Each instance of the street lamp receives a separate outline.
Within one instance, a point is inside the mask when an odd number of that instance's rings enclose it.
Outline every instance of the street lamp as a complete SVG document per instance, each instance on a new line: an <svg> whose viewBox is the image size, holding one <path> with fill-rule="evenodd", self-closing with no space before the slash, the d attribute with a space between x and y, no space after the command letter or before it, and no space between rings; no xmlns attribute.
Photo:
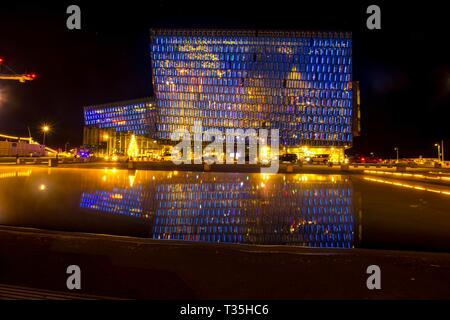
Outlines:
<svg viewBox="0 0 450 320"><path fill-rule="evenodd" d="M441 142L441 158L443 165L445 161L444 156L445 152L444 151L444 144L442 139Z"/></svg>
<svg viewBox="0 0 450 320"><path fill-rule="evenodd" d="M396 152L397 159L396 163L400 162L399 161L399 151L398 147L395 147L394 149Z"/></svg>
<svg viewBox="0 0 450 320"><path fill-rule="evenodd" d="M50 131L50 127L47 125L43 125L41 129L43 133L43 145L45 145L45 143L46 133Z"/></svg>
<svg viewBox="0 0 450 320"><path fill-rule="evenodd" d="M108 134L104 133L106 134L103 134L103 139L106 143L106 153L108 157L109 154L109 138L110 138Z"/></svg>
<svg viewBox="0 0 450 320"><path fill-rule="evenodd" d="M441 148L439 143L435 143L436 148L437 146L438 154L438 162L441 162L441 155L440 148Z"/></svg>

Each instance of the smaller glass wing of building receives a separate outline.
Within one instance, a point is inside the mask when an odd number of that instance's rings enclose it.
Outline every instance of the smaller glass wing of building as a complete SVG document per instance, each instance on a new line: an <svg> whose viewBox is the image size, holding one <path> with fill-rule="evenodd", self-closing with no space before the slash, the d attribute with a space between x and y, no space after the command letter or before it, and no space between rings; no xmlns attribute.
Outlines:
<svg viewBox="0 0 450 320"><path fill-rule="evenodd" d="M149 148L149 144L156 136L157 111L156 104L153 98L143 98L134 100L124 101L105 104L88 106L84 108L84 112L85 124L83 136L83 145L94 151L106 154L112 154L116 153L125 154L133 135L137 136L140 151L144 153L144 150Z"/></svg>
<svg viewBox="0 0 450 320"><path fill-rule="evenodd" d="M150 98L143 99L134 100L89 106L84 108L85 125L88 126L104 129L113 129L118 132L132 132L138 135L144 135L149 134L151 127L155 122L150 113L154 107L154 101Z"/></svg>

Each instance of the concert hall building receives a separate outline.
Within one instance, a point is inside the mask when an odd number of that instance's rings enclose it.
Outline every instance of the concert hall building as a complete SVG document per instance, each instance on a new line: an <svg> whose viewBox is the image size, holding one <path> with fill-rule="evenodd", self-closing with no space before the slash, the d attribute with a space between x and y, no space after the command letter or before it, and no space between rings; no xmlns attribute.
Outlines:
<svg viewBox="0 0 450 320"><path fill-rule="evenodd" d="M344 150L352 146L353 138L360 132L359 85L352 78L352 33L334 32L271 31L191 29L152 29L150 38L152 77L155 111L146 123L152 130L133 132L156 139L160 144L170 144L170 134L181 127L191 130L196 120L202 121L203 129L216 128L224 131L228 128L255 129L280 129L280 151L286 153L296 153L301 157L317 154L330 154L332 161L341 161L344 157ZM86 122L87 127L99 127L95 121ZM113 125L109 128L124 128L124 123L120 122L121 127Z"/></svg>

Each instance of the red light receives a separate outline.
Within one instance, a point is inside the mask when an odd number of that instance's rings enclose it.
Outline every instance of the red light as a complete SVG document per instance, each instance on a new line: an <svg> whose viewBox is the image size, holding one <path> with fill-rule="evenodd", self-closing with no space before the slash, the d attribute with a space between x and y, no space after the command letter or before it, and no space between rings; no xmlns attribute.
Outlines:
<svg viewBox="0 0 450 320"><path fill-rule="evenodd" d="M363 158L362 156L361 161L363 161L364 163L365 159L364 156Z"/></svg>
<svg viewBox="0 0 450 320"><path fill-rule="evenodd" d="M0 63L1 65L4 61L4 60L1 56L0 58Z"/></svg>
<svg viewBox="0 0 450 320"><path fill-rule="evenodd" d="M34 74L31 74L31 76L33 79L36 78L36 74L32 73Z"/></svg>

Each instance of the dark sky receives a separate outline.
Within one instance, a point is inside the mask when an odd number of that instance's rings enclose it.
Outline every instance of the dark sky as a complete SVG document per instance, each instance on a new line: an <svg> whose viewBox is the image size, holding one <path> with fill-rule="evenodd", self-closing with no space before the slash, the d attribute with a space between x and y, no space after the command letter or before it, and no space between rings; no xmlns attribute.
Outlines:
<svg viewBox="0 0 450 320"><path fill-rule="evenodd" d="M53 146L63 146L66 141L73 146L81 144L83 115L82 106L92 104L145 97L152 95L149 50L149 28L154 27L194 27L313 30L341 30L353 32L353 78L361 82L362 104L362 136L355 139L355 149L363 153L374 152L383 156L394 157L393 147L398 146L404 156L435 156L434 142L445 139L450 151L449 109L450 105L450 62L448 14L443 1L417 3L409 1L372 2L354 1L233 1L118 1L75 1L29 2L0 3L0 56L5 58L8 65L19 72L36 72L40 78L30 83L22 84L0 80L0 132L27 136L27 125L31 128L33 136L40 137L39 126L46 121L54 128L47 142ZM82 12L82 31L66 30L66 7L71 4L79 4ZM366 28L366 7L375 2L382 10L382 30L371 31Z"/></svg>

